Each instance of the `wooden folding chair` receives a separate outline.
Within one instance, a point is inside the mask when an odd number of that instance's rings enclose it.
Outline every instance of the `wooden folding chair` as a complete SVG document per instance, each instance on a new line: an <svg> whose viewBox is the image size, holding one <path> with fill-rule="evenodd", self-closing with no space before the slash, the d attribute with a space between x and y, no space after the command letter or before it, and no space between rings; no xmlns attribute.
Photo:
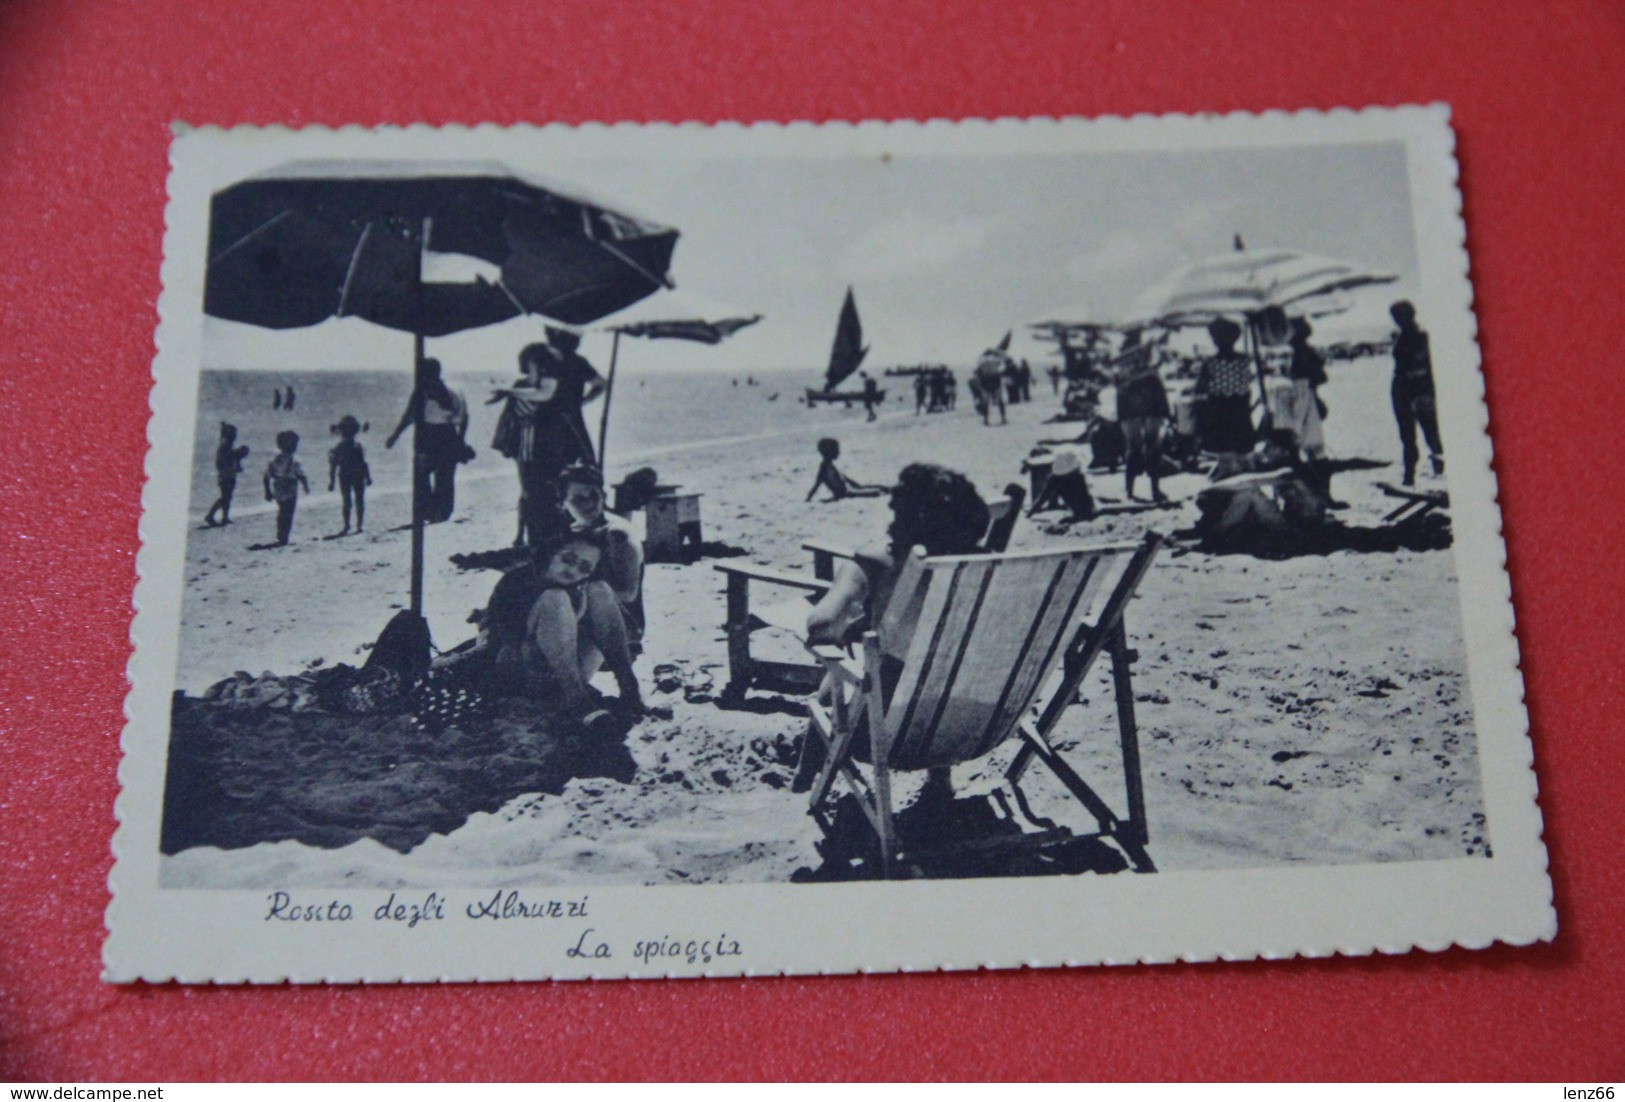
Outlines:
<svg viewBox="0 0 1625 1102"><path fill-rule="evenodd" d="M1448 493L1444 491L1418 491L1397 488L1385 483L1378 483L1379 487L1386 496L1399 499L1403 502L1384 516L1384 522L1396 523L1417 520L1438 509L1448 510L1450 504Z"/></svg>
<svg viewBox="0 0 1625 1102"><path fill-rule="evenodd" d="M736 700L752 688L801 695L816 690L824 673L816 663L765 660L751 653L751 635L766 627L786 628L798 637L805 631L804 612L830 587L836 560L854 558L854 550L831 543L810 540L802 546L813 555L813 575L721 561L712 565L727 577L725 631L728 639L729 677L723 695ZM1025 489L1012 483L1002 498L988 506L989 522L980 550L1001 553L1007 546L1025 498ZM752 584L800 592L807 600L776 601L752 604ZM800 616L800 622L792 623L786 618Z"/></svg>
<svg viewBox="0 0 1625 1102"><path fill-rule="evenodd" d="M1136 871L1151 872L1130 667L1135 656L1128 646L1123 614L1156 554L1162 537L1152 533L1140 542L1012 554L911 559L876 630L865 634L860 656L832 646L808 646L836 686L828 704L813 703L811 736L823 740L828 755L810 798L810 810L822 824L838 778L851 788L878 837L882 871L888 876L901 853L893 816L890 773L955 765L981 757L1014 736L1024 743L1005 774L1015 788L1034 759L1046 766L1095 819L1100 836L1113 838ZM1110 655L1125 787L1125 811L1119 815L1051 746L1050 734L1102 652ZM867 732L870 764L865 772L853 751L860 732ZM898 663L894 687L888 695L881 672L887 662Z"/></svg>
<svg viewBox="0 0 1625 1102"><path fill-rule="evenodd" d="M1004 497L988 504L988 527L977 551L984 553L998 553L1006 551L1026 498L1026 490L1017 483L1009 483L1005 488ZM812 554L814 576L827 581L833 579L835 560L855 558L855 550L843 545L821 540L810 540L802 544L802 549Z"/></svg>

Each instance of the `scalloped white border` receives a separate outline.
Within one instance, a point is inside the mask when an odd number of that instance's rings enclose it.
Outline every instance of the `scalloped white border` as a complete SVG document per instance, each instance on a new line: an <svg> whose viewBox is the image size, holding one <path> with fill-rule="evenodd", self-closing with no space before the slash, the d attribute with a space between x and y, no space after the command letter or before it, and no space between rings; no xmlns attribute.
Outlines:
<svg viewBox="0 0 1625 1102"><path fill-rule="evenodd" d="M811 974L1358 955L1549 941L1557 933L1514 630L1448 107L1434 106L1191 116L905 121L362 127L175 127L166 221L131 656L104 959L104 978L117 982L407 982L649 976ZM816 885L681 886L592 890L595 926L626 944L653 931L728 932L751 947L739 968L677 963L646 972L563 961L562 947L539 942L580 928L503 924L472 930L460 922L408 931L373 927L267 927L262 892L159 890L158 839L186 522L174 476L189 471L191 434L165 427L194 424L207 197L217 188L276 162L317 157L490 158L508 141L564 157L839 156L914 151L1007 153L1400 140L1407 146L1422 308L1432 335L1449 471L1468 665L1494 859L1102 877Z"/></svg>

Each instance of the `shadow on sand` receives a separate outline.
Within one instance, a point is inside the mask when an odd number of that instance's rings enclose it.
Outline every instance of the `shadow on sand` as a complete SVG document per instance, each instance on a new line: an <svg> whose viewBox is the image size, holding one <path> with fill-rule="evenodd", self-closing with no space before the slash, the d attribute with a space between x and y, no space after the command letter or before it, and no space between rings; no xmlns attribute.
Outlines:
<svg viewBox="0 0 1625 1102"><path fill-rule="evenodd" d="M1400 551L1426 552L1448 550L1454 543L1449 517L1438 512L1398 523L1376 527L1353 526L1332 522L1312 530L1277 533L1260 533L1244 538L1215 539L1202 537L1194 530L1173 533L1174 539L1187 541L1172 553L1176 555L1197 551L1214 555L1242 555L1269 560L1282 560L1305 556L1324 556L1339 552L1368 553L1392 553Z"/></svg>
<svg viewBox="0 0 1625 1102"><path fill-rule="evenodd" d="M454 554L448 560L463 571L491 570L504 572L529 560L531 549L517 545L489 550ZM705 559L738 558L752 553L747 549L717 541L706 541L696 546L685 546L676 559L649 560L689 564Z"/></svg>
<svg viewBox="0 0 1625 1102"><path fill-rule="evenodd" d="M1119 850L1097 837L1077 837L1061 827L1036 834L1023 831L1008 814L1000 814L1000 795L966 797L929 805L915 803L894 816L903 858L893 866L892 877L942 879L1119 873L1128 870L1128 861ZM820 821L824 836L817 846L821 862L818 867L798 869L791 880L804 883L878 879L881 875L878 846L873 829L855 796L843 795Z"/></svg>
<svg viewBox="0 0 1625 1102"><path fill-rule="evenodd" d="M347 716L316 710L292 711L237 707L177 694L174 698L160 849L170 855L198 845L232 849L287 839L322 848L337 848L367 837L404 854L434 834L453 831L476 812L494 812L516 797L537 792L558 794L571 778L603 777L627 783L637 767L622 739L561 733L542 704L503 700L467 732L454 727L432 735L407 714Z"/></svg>
<svg viewBox="0 0 1625 1102"><path fill-rule="evenodd" d="M730 693L725 689L713 698L708 698L719 711L742 712L760 715L783 715L805 719L810 714L805 700L786 696L758 692L748 694Z"/></svg>

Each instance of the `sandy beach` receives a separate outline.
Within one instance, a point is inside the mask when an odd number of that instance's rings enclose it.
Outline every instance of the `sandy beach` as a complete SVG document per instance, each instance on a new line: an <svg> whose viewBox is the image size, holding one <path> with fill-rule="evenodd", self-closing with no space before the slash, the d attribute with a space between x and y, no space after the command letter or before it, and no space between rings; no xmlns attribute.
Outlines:
<svg viewBox="0 0 1625 1102"><path fill-rule="evenodd" d="M1488 853L1451 550L1340 551L1276 561L1178 548L1163 552L1126 616L1131 643L1141 654L1134 671L1152 855L1163 871L1315 863L1428 860ZM524 794L402 854L368 838L329 850L288 840L226 851L202 845L164 858L166 886L353 885L402 886L781 881L817 863L818 828L788 787L787 749L805 726L788 700L752 711L720 709L715 699L727 675L721 576L704 560L686 565L650 564L644 585L650 624L638 672L653 711L626 740L637 770L629 781L578 777L557 793ZM966 401L955 413L916 416L900 385L874 424L858 410L802 409L795 427L764 429L756 404L786 386L729 389L739 429L724 439L640 451L635 440L611 436L610 480L646 463L701 498L705 537L777 568L806 568L805 539L874 546L887 524L884 498L804 505L823 434L842 440L842 468L859 481L887 482L907 462L930 459L963 470L988 499L1020 476L1019 464L1038 437L1069 435L1075 427L1043 424L1059 406L1041 383L1031 403L1010 407L1008 425L984 427ZM194 695L237 670L291 674L319 664L358 663L392 611L406 604L407 498L400 483L375 487L365 536L321 539L339 528L337 496L319 492L301 504L292 547L247 552L270 531L255 485L244 479L232 528L194 531L188 549L178 688ZM498 575L458 569L450 555L505 548L513 539L516 486L511 465L485 448L461 476L455 519L429 530L424 609L439 647L468 638L468 613L483 605ZM1332 367L1326 428L1331 456L1391 464L1339 474L1333 489L1350 507L1337 518L1351 528L1377 528L1393 504L1375 484L1397 481L1397 442L1387 406L1388 361L1371 359ZM1011 549L1114 540L1189 527L1202 476L1180 475L1164 481L1175 508L1108 515L1065 532L1045 531L1053 512L1019 522ZM1059 727L1062 750L1104 792L1115 792L1116 729L1102 673ZM1034 809L1069 825L1087 825L1057 783L1029 773ZM992 789L1010 747L955 772L962 796ZM1121 475L1091 476L1096 498L1122 500ZM493 413L477 410L470 440L484 445Z"/></svg>

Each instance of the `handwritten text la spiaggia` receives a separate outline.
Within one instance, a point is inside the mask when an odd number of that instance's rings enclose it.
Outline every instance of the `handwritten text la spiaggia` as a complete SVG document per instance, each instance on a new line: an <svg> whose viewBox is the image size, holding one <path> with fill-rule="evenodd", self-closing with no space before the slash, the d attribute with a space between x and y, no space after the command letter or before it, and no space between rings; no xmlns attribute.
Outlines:
<svg viewBox="0 0 1625 1102"><path fill-rule="evenodd" d="M490 895L454 902L436 890L422 895L391 892L384 901L372 908L337 898L298 898L288 891L278 890L266 896L265 922L312 924L337 924L370 919L376 923L389 923L411 929L453 921L578 920L590 918L588 896L577 899L527 898L517 890L499 890ZM634 943L630 953L642 966L668 964L707 965L744 954L739 941L723 932L706 938L664 933L647 936ZM574 959L601 960L615 959L615 947L593 927L573 931L574 941L560 941L565 956Z"/></svg>

